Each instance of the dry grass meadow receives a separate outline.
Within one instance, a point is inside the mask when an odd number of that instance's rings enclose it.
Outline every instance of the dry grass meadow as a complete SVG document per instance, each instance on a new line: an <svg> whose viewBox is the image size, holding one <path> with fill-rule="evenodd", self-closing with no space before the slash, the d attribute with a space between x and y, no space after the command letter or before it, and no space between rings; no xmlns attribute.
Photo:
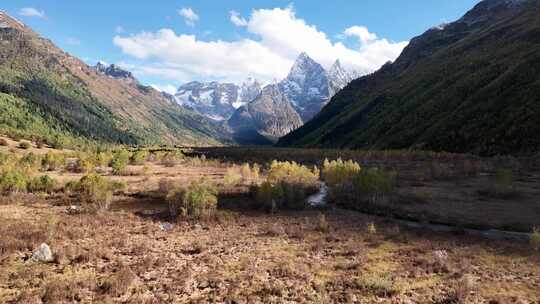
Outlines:
<svg viewBox="0 0 540 304"><path fill-rule="evenodd" d="M540 223L540 171L535 159L483 159L471 156L405 152L349 152L232 148L188 150L181 154L170 150L155 149L138 157L131 151L129 165L120 167L122 155L104 152L102 156L90 157L91 152L59 151L45 147L20 147L20 142L5 139L6 145L0 145L0 153L11 156L3 158L0 207L0 303L540 303L540 246L533 233L529 242L487 239L462 233L462 228L493 228L529 232ZM339 158L356 160L363 167L380 167L393 173L394 183L383 200L379 199L373 204L345 201L320 207L286 208L309 190L284 187L283 202L264 206L264 184L283 177L272 160L294 160L307 166L289 166L285 179L299 178L303 183L312 182L313 164L322 168L324 158ZM423 224L443 223L455 226L454 232L438 233L421 227L409 228L395 219L411 219ZM33 261L32 252L42 243L48 243L55 259L48 263ZM36 187L30 179L45 175L54 180L50 187ZM204 214L186 203L186 197L207 203ZM43 159L48 152L64 155L57 165ZM111 196L93 192L101 182L116 186L107 188ZM179 202L181 216L171 218L171 206ZM29 180L25 189L16 187L16 176ZM82 187L85 176L93 176L95 183L89 188ZM31 152L41 157L39 162L26 155ZM191 183L213 185L208 189ZM210 204L215 193L216 209ZM261 171L252 168L257 162ZM6 172L22 172L20 176ZM249 171L243 163L250 163Z"/></svg>

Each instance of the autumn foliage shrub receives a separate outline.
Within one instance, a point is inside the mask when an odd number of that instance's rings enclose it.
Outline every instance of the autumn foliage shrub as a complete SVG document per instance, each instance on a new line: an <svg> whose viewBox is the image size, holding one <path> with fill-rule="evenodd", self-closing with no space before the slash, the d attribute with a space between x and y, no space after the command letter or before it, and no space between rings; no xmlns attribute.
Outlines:
<svg viewBox="0 0 540 304"><path fill-rule="evenodd" d="M91 173L84 176L77 182L72 182L66 185L66 190L77 193L83 207L88 211L97 211L109 209L112 199L114 185L110 181L96 173Z"/></svg>
<svg viewBox="0 0 540 304"><path fill-rule="evenodd" d="M51 152L47 152L43 157L41 160L41 170L44 171L54 171L60 169L65 163L65 158L63 154Z"/></svg>
<svg viewBox="0 0 540 304"><path fill-rule="evenodd" d="M352 160L344 161L340 159L331 161L325 159L323 163L322 178L325 183L330 186L333 186L345 183L351 181L354 175L361 171L360 165Z"/></svg>
<svg viewBox="0 0 540 304"><path fill-rule="evenodd" d="M28 184L28 190L31 192L39 192L52 193L54 190L57 184L56 180L52 178L47 175L42 175L44 176L34 177Z"/></svg>
<svg viewBox="0 0 540 304"><path fill-rule="evenodd" d="M130 158L130 154L127 150L123 149L121 149L114 154L111 165L113 172L113 174L118 175L123 175L127 174L127 167L129 163Z"/></svg>
<svg viewBox="0 0 540 304"><path fill-rule="evenodd" d="M374 204L388 200L395 189L396 174L393 172L377 168L362 168L358 163L351 161L343 161L340 159L333 161L325 160L323 164L322 178L329 188L329 200L337 204L354 205L361 203L370 203Z"/></svg>
<svg viewBox="0 0 540 304"><path fill-rule="evenodd" d="M5 194L23 192L27 191L27 179L25 175L19 171L15 169L4 169L0 174L0 193Z"/></svg>
<svg viewBox="0 0 540 304"><path fill-rule="evenodd" d="M311 169L305 166L292 162L283 162L273 161L268 172L266 181L261 184L255 192L255 200L260 207L270 210L281 209L303 209L306 205L305 200L308 195L317 191L320 187L319 178L319 170L316 168Z"/></svg>
<svg viewBox="0 0 540 304"><path fill-rule="evenodd" d="M150 153L146 150L141 150L134 152L130 160L132 165L142 165L148 160Z"/></svg>
<svg viewBox="0 0 540 304"><path fill-rule="evenodd" d="M166 198L169 205L169 210L172 217L178 217L192 219L207 219L214 216L216 214L218 201L217 196L217 188L209 182L203 179L191 182L187 187L178 187L169 191Z"/></svg>

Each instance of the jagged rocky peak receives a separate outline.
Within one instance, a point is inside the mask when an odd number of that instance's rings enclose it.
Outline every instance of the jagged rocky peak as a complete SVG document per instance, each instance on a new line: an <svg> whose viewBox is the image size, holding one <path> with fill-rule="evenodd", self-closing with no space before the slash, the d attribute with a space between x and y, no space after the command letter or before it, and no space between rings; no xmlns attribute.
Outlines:
<svg viewBox="0 0 540 304"><path fill-rule="evenodd" d="M338 58L328 71L327 76L328 74L328 78L330 85L331 91L330 93L331 97L341 89L351 82L353 80L353 76L351 73L344 69Z"/></svg>
<svg viewBox="0 0 540 304"><path fill-rule="evenodd" d="M327 72L322 65L313 60L307 53L303 52L297 58L286 79L280 82L279 85L281 90L293 104L296 110L302 117L303 121L307 121L317 114L333 95L349 83L353 77L342 66L338 59Z"/></svg>
<svg viewBox="0 0 540 304"><path fill-rule="evenodd" d="M11 28L19 30L27 30L27 28L22 22L15 18L0 10L0 29L5 28Z"/></svg>
<svg viewBox="0 0 540 304"><path fill-rule="evenodd" d="M175 95L177 102L180 104L193 109L205 116L214 120L226 120L231 116L235 109L234 103L237 102L239 93L239 87L233 83L205 82L193 81L180 86Z"/></svg>
<svg viewBox="0 0 540 304"><path fill-rule="evenodd" d="M114 64L109 65L104 62L100 61L93 67L98 71L98 72L116 79L120 79L124 80L135 81L135 78L132 73Z"/></svg>
<svg viewBox="0 0 540 304"><path fill-rule="evenodd" d="M236 108L240 108L239 107L248 103L258 97L259 94L261 93L262 87L261 83L256 79L249 76L242 84L239 89L238 100L232 105Z"/></svg>
<svg viewBox="0 0 540 304"><path fill-rule="evenodd" d="M234 130L236 138L239 142L243 142L252 143L263 138L270 142L275 142L280 137L296 129L302 125L302 120L300 116L293 107L286 95L282 92L277 84L272 84L264 87L258 97L246 105L239 108L234 114L228 122L230 127Z"/></svg>
<svg viewBox="0 0 540 304"><path fill-rule="evenodd" d="M226 120L230 118L236 109L246 104L256 98L261 93L261 85L255 78L249 78L239 86L233 83L221 83L216 81L206 82L193 81L180 86L176 94L176 99L180 104L194 109L206 116L215 120Z"/></svg>
<svg viewBox="0 0 540 304"><path fill-rule="evenodd" d="M314 76L318 78L317 76L322 76L325 70L321 65L314 60L306 53L302 52L297 58L288 75L286 80L293 81L299 83L303 83L307 81L313 80Z"/></svg>

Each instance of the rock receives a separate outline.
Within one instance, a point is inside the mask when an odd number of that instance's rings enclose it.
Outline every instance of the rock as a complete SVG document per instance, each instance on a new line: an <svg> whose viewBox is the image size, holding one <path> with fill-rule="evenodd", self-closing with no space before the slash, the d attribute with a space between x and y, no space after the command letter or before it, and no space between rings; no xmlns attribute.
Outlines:
<svg viewBox="0 0 540 304"><path fill-rule="evenodd" d="M159 226L162 231L168 231L173 229L173 224L167 223L160 223L160 225Z"/></svg>
<svg viewBox="0 0 540 304"><path fill-rule="evenodd" d="M52 262L54 259L52 252L50 248L47 244L43 243L32 253L32 258L34 261L46 263Z"/></svg>
<svg viewBox="0 0 540 304"><path fill-rule="evenodd" d="M67 213L71 215L78 214L82 213L82 211L80 207L75 205L72 205L67 208Z"/></svg>

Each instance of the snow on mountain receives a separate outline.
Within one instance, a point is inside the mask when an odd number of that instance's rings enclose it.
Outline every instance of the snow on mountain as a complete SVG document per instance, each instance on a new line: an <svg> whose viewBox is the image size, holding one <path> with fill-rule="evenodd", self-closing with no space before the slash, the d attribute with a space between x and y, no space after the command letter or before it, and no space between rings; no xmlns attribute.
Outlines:
<svg viewBox="0 0 540 304"><path fill-rule="evenodd" d="M195 109L200 113L214 120L225 120L230 118L236 109L246 104L255 98L260 94L261 88L260 83L253 79L249 79L240 86L230 83L208 82L191 82L180 86L175 96L179 104Z"/></svg>
<svg viewBox="0 0 540 304"><path fill-rule="evenodd" d="M280 90L284 93L293 104L295 108L305 122L317 114L330 99L336 93L350 82L354 78L351 74L343 68L338 59L328 71L310 57L305 53L301 53L296 60L287 77L279 83Z"/></svg>
<svg viewBox="0 0 540 304"><path fill-rule="evenodd" d="M310 119L319 112L332 96L345 86L355 77L345 69L338 60L327 70L304 52L298 56L287 77L276 85L280 92L285 96L287 101L300 116L304 122ZM255 79L249 78L240 85L230 83L210 82L191 82L180 86L175 96L178 103L187 107L191 108L212 119L221 121L230 119L237 110L258 98L262 92L262 85ZM281 96L277 94L269 94L262 100L270 101L272 96Z"/></svg>
<svg viewBox="0 0 540 304"><path fill-rule="evenodd" d="M353 75L343 68L338 58L328 71L327 74L330 90L330 98L334 95L348 84L353 80Z"/></svg>
<svg viewBox="0 0 540 304"><path fill-rule="evenodd" d="M233 107L238 108L252 101L260 95L262 86L256 79L250 77L244 82L242 84L239 88L238 98L236 102L233 103Z"/></svg>

